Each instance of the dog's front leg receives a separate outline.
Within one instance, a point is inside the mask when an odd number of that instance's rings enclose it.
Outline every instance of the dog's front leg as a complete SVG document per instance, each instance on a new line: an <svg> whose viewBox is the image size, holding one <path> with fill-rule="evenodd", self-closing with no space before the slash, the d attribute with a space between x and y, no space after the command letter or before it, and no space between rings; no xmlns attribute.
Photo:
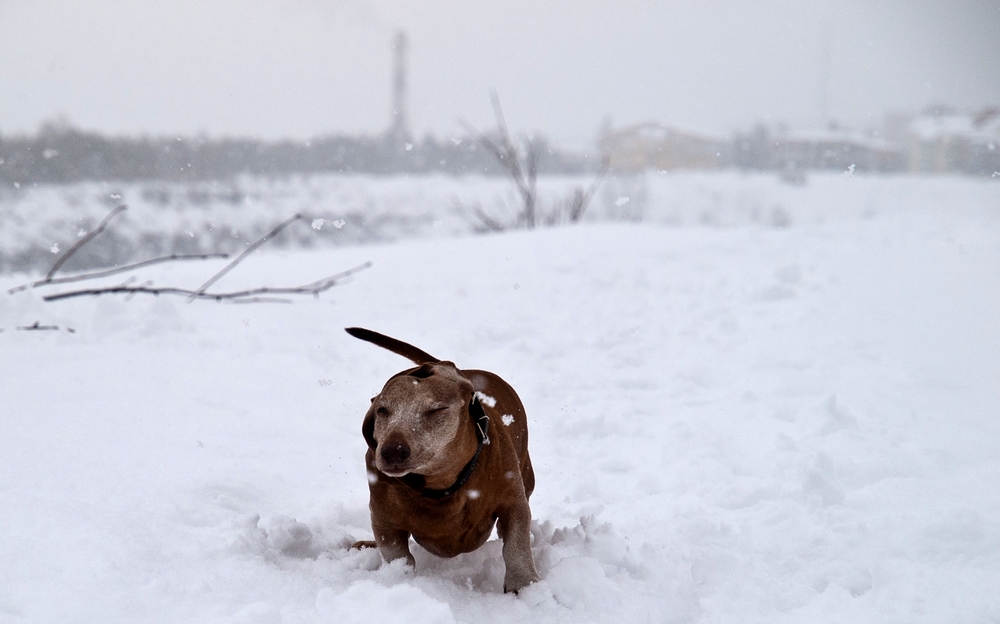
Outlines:
<svg viewBox="0 0 1000 624"><path fill-rule="evenodd" d="M373 532L375 537L375 541L380 553L385 561L391 562L405 557L408 566L415 567L415 561L409 549L409 539L410 535L407 531L376 526L373 522Z"/></svg>
<svg viewBox="0 0 1000 624"><path fill-rule="evenodd" d="M500 510L498 517L498 533L503 541L503 547L502 552L505 564L504 592L517 592L522 588L540 579L534 564L530 543L530 530L531 512L526 500L525 502Z"/></svg>

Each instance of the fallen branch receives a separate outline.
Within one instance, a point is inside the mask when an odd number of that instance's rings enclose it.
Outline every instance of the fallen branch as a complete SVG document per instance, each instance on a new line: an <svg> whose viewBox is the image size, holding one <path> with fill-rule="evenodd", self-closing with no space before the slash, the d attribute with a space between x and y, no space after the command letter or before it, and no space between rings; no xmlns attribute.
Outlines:
<svg viewBox="0 0 1000 624"><path fill-rule="evenodd" d="M227 273L245 258L249 254L279 233L289 225L294 222L302 219L302 214L296 214L281 223L251 245L245 250L233 261L213 276L195 291L197 295L192 295L191 299L204 294L208 287L213 284Z"/></svg>
<svg viewBox="0 0 1000 624"><path fill-rule="evenodd" d="M43 297L43 301L54 301L89 295L116 294L150 294L155 295L168 294L184 296L190 299L233 300L242 303L247 303L246 299L257 295L310 294L316 296L332 287L343 279L372 266L371 261L306 285L294 287L264 287L224 293L211 293L203 291L171 287L133 286L119 286L63 292Z"/></svg>
<svg viewBox="0 0 1000 624"><path fill-rule="evenodd" d="M7 293L12 294L31 288L49 285L61 284L100 278L109 276L133 270L160 263L172 261L191 260L222 259L228 258L230 254L218 253L211 254L201 254L183 255L175 254L143 261L110 269L78 274L59 278L47 278L26 284L10 289Z"/></svg>
<svg viewBox="0 0 1000 624"><path fill-rule="evenodd" d="M116 216L127 209L127 206L123 204L118 206L109 213L95 229L88 233L73 245L60 257L55 262L46 275L45 279L50 281L56 272L70 257L91 240L102 232L110 221Z"/></svg>
<svg viewBox="0 0 1000 624"><path fill-rule="evenodd" d="M23 326L15 327L19 331L58 331L62 328L56 325L41 325L39 321L34 321L36 322L29 326ZM66 331L70 333L75 333L75 329L67 327Z"/></svg>
<svg viewBox="0 0 1000 624"><path fill-rule="evenodd" d="M371 266L369 262L305 285L292 287L263 287L223 293L209 293L208 289L237 265L248 255L273 238L291 224L304 218L302 214L297 214L282 222L252 244L231 262L196 289L172 287L155 287L148 281L139 286L129 286L136 280L134 276L115 286L68 291L45 296L43 301L54 301L88 295L125 294L127 299L137 294L173 294L187 297L189 301L200 299L228 300L241 303L262 302L290 302L272 295L309 294L316 296L348 277ZM53 276L66 260L102 232L114 217L128 208L122 204L110 212L96 228L83 237L60 257L56 261L44 279L28 283L9 290L10 294L32 288L101 278L169 261L198 259L229 258L229 254L217 254L171 255L138 262L119 267L57 278ZM40 327L36 321L35 326L17 329L50 329L49 325Z"/></svg>
<svg viewBox="0 0 1000 624"><path fill-rule="evenodd" d="M291 299L272 297L250 297L231 300L231 303L236 304L261 303L294 303Z"/></svg>

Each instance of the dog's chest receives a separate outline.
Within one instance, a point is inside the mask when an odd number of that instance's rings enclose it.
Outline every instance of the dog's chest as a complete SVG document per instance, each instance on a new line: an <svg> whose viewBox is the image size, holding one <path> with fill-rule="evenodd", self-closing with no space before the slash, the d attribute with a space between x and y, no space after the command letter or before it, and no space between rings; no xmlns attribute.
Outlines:
<svg viewBox="0 0 1000 624"><path fill-rule="evenodd" d="M479 493L475 488L464 488L443 499L423 498L402 484L391 486L392 511L393 516L404 520L402 528L411 534L422 547L439 556L449 557L476 549L488 540L496 520L495 511L490 501L476 495L470 496L470 492Z"/></svg>
<svg viewBox="0 0 1000 624"><path fill-rule="evenodd" d="M478 513L464 516L462 520L444 521L423 524L413 528L410 532L416 542L431 553L441 557L451 557L476 550L486 542L492 533L496 518L493 514L487 514Z"/></svg>

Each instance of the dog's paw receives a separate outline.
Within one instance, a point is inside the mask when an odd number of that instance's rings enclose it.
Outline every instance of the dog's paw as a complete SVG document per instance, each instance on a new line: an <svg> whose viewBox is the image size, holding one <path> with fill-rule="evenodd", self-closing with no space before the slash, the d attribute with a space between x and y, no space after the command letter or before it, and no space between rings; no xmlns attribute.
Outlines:
<svg viewBox="0 0 1000 624"><path fill-rule="evenodd" d="M369 540L362 540L353 543L350 547L350 550L361 550L366 549L377 548L375 541Z"/></svg>
<svg viewBox="0 0 1000 624"><path fill-rule="evenodd" d="M519 593L522 589L539 582L540 578L533 568L529 573L519 575L508 573L504 581L504 593Z"/></svg>

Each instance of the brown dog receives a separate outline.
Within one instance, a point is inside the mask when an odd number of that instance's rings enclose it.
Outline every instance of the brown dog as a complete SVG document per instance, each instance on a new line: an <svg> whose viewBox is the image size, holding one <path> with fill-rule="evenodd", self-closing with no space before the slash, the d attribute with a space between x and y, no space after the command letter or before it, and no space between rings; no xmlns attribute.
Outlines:
<svg viewBox="0 0 1000 624"><path fill-rule="evenodd" d="M459 370L452 362L442 361L408 344L363 328L346 328L347 333L406 357L418 365L392 376L371 403L361 430L369 446L366 459L370 488L370 513L375 542L359 542L355 547L376 546L386 561L403 558L415 565L409 549L409 537L433 554L447 558L474 550L487 541L496 522L506 568L504 590L514 592L539 579L530 550L530 511L528 499L534 488L534 476L528 452L528 438L525 411L515 391L496 374L478 370Z"/></svg>

